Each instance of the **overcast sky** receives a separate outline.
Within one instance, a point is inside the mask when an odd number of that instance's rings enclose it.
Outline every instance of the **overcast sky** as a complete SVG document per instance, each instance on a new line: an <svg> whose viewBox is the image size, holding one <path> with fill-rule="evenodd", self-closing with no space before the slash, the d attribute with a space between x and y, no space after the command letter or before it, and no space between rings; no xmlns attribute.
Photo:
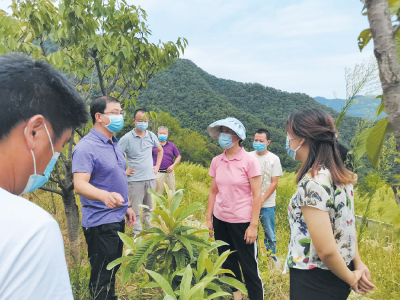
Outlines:
<svg viewBox="0 0 400 300"><path fill-rule="evenodd" d="M363 4L358 0L233 0L142 0L138 1L126 0L130 4L139 5L147 11L149 28L153 31L151 41L175 41L179 37L188 38L189 44L183 57L189 59L209 73L218 77L243 82L256 82L285 91L305 93L313 97L319 96L334 98L333 91L340 98L345 98L345 89L344 70L373 56L372 42L360 53L357 44L357 38L360 32L369 27L367 17L361 15ZM9 11L8 7L12 0L0 0L0 8Z"/></svg>

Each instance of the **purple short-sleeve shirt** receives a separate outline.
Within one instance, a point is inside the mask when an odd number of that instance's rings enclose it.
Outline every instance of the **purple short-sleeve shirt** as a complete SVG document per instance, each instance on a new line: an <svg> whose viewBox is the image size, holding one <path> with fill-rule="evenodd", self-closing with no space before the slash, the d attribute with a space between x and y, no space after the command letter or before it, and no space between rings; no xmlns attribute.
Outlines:
<svg viewBox="0 0 400 300"><path fill-rule="evenodd" d="M164 150L162 161L160 167L161 171L166 169L174 163L174 158L179 156L180 154L179 150L177 148L172 142L168 141L167 142L163 147L163 152ZM155 166L157 162L157 158L158 152L157 148L153 147L152 152L153 150L153 166Z"/></svg>
<svg viewBox="0 0 400 300"><path fill-rule="evenodd" d="M87 173L91 175L89 183L102 190L119 193L125 201L121 207L114 209L108 208L103 202L90 200L80 195L80 199L82 206L82 227L92 227L122 221L125 216L128 204L128 186L125 172L126 168L126 162L124 154L117 140L113 135L113 142L97 130L92 128L91 132L79 141L74 150L72 156L72 173Z"/></svg>

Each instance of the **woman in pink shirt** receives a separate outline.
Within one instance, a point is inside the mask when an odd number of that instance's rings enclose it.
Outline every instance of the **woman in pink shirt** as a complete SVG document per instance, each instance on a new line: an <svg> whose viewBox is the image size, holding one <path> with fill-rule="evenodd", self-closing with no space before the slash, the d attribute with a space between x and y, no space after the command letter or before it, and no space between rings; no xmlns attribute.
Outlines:
<svg viewBox="0 0 400 300"><path fill-rule="evenodd" d="M229 255L224 264L224 268L232 270L238 280L242 281L241 267L246 284L250 300L264 300L263 286L258 267L257 258L257 231L258 221L261 205L261 170L257 159L246 152L240 143L246 138L245 129L242 123L234 118L227 118L213 123L207 128L211 137L218 140L221 147L225 149L224 153L213 158L209 173L212 178L211 188L209 193L207 217L207 226L210 230L214 230L215 239L225 241L228 245L217 248L220 255L227 250L236 251ZM234 300L242 299L241 291L234 291Z"/></svg>

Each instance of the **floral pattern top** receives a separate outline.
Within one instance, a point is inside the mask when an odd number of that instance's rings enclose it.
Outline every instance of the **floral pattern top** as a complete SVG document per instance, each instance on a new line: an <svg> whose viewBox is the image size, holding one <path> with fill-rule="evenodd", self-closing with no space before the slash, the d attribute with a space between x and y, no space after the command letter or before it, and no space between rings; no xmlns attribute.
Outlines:
<svg viewBox="0 0 400 300"><path fill-rule="evenodd" d="M355 255L355 217L354 208L353 185L337 186L333 183L329 170L321 168L313 179L310 173L306 174L301 180L298 185L298 189L291 199L289 204L288 211L289 222L291 231L287 258L284 273L290 268L305 269L312 269L316 267L323 269L328 269L323 263L316 252L304 218L301 210L301 206L311 206L329 213L332 230L338 249L347 265L352 261Z"/></svg>

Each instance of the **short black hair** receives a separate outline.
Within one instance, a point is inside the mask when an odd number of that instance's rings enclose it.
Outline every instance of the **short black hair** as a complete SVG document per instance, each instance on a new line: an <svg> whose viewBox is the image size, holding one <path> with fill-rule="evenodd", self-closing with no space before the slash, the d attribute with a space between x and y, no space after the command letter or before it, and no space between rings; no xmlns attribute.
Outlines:
<svg viewBox="0 0 400 300"><path fill-rule="evenodd" d="M118 103L120 102L116 99L110 96L101 96L92 101L90 105L90 113L92 120L94 126L96 119L95 117L96 113L104 114L105 108L106 110L107 103L114 103L114 102Z"/></svg>
<svg viewBox="0 0 400 300"><path fill-rule="evenodd" d="M13 53L15 54L0 55L0 89L1 93L0 108L0 140L6 138L15 127L22 122L27 121L32 117L40 114L49 122L52 128L54 141L61 137L64 132L69 129L75 129L87 123L89 116L87 106L75 87L71 83L65 74L57 70L46 62L41 60L35 61L27 55Z"/></svg>
<svg viewBox="0 0 400 300"><path fill-rule="evenodd" d="M262 128L260 130L259 128L256 132L256 134L261 134L265 133L266 135L267 140L270 140L270 133L268 129Z"/></svg>
<svg viewBox="0 0 400 300"><path fill-rule="evenodd" d="M146 110L142 108L138 108L140 109L136 109L134 113L134 117L136 120L136 116L138 112L141 112L146 113Z"/></svg>

